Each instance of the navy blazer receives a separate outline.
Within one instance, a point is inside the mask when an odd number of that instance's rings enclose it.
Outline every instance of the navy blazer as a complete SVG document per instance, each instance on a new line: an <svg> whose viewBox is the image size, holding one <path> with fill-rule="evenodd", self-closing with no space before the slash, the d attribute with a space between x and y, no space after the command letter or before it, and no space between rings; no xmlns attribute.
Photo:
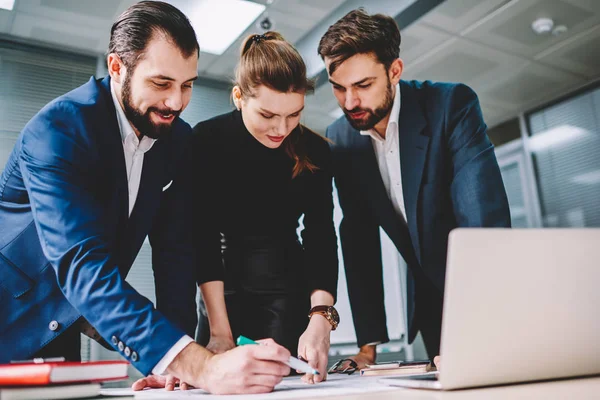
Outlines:
<svg viewBox="0 0 600 400"><path fill-rule="evenodd" d="M359 347L370 342L388 342L383 294L382 267L379 227L384 229L412 270L426 277L443 294L444 285L448 234L455 227L510 227L510 216L507 198L492 144L488 139L477 96L468 86L458 84L406 81L400 81L401 109L399 117L399 143L402 183L408 227L408 232L394 210L382 180L370 136L361 135L343 116L328 127L326 135L332 141L334 177L343 214L340 230L340 235L352 311ZM414 303L409 289L408 319L409 323L409 342L413 340L419 327L413 326Z"/></svg>
<svg viewBox="0 0 600 400"><path fill-rule="evenodd" d="M182 150L191 133L190 125L177 118L172 134L158 140L144 156L143 172L135 207L128 218L128 187L121 135L107 77L102 80L91 79L85 84L48 104L26 125L19 137L0 179L0 344L0 363L30 357L63 332L83 315L116 350L119 341L129 348L127 352L121 351L141 373L147 374L185 333L193 335L196 324L195 285L192 246L185 242L185 213L189 211L175 161L181 159ZM151 241L158 310L124 280L147 235ZM171 182L169 189L162 191Z"/></svg>

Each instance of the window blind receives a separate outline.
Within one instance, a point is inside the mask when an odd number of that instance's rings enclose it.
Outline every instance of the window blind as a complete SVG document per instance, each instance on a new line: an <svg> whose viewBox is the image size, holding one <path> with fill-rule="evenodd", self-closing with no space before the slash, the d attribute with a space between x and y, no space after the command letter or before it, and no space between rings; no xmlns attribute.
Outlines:
<svg viewBox="0 0 600 400"><path fill-rule="evenodd" d="M542 210L543 225L549 227L600 227L600 221L600 144L600 88L597 88L531 114L528 119L530 128L529 146L532 152L537 178Z"/></svg>
<svg viewBox="0 0 600 400"><path fill-rule="evenodd" d="M529 227L523 190L521 173L522 174L520 163L514 162L501 167L501 173L503 180L509 203L512 227L519 228L525 228Z"/></svg>
<svg viewBox="0 0 600 400"><path fill-rule="evenodd" d="M4 169L5 164L18 135L25 125L42 107L55 98L83 84L95 73L96 61L94 57L81 56L17 44L0 39L0 171Z"/></svg>
<svg viewBox="0 0 600 400"><path fill-rule="evenodd" d="M192 98L188 106L181 115L181 118L194 127L197 123L227 112L233 110L233 105L230 101L230 89L227 84L223 83L221 88L216 86L221 84L212 84L204 83L202 79L194 84L192 94Z"/></svg>

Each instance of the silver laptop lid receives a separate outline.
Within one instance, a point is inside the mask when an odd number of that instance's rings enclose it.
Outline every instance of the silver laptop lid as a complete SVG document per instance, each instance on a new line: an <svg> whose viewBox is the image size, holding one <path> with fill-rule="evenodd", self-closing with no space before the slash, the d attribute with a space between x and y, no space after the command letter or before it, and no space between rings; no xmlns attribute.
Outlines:
<svg viewBox="0 0 600 400"><path fill-rule="evenodd" d="M467 228L454 230L450 235L447 266L441 348L442 366L439 378L444 389L480 386L596 374L600 374L600 229L494 229Z"/></svg>

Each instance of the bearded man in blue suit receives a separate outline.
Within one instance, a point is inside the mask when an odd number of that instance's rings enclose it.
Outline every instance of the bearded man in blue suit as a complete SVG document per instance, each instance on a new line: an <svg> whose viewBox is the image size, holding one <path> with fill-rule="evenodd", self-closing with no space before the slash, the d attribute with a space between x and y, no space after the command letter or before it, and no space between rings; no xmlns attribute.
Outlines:
<svg viewBox="0 0 600 400"><path fill-rule="evenodd" d="M269 346L250 346L215 355L192 341L197 317L195 300L196 288L194 244L186 233L191 230L185 225L193 211L185 186L193 183L191 175L177 167L192 128L178 117L191 99L192 85L197 76L199 48L193 28L183 13L165 2L145 1L133 5L120 16L112 27L107 62L110 76L100 80L94 79L48 104L23 128L0 179L0 305L0 363L29 358L61 356L71 360L79 360L80 332L86 333L118 351L142 373L170 374L171 382L176 378L215 393L268 392L290 369L282 364L290 356L286 349L273 343ZM158 310L124 280L147 235L152 246Z"/></svg>
<svg viewBox="0 0 600 400"><path fill-rule="evenodd" d="M360 9L351 12L332 25L321 39L318 51L325 63L334 94L345 115L328 127L326 135L332 142L334 177L343 214L340 235L351 307L360 351L350 359L360 368L375 361L377 345L388 341L383 294L380 227L386 232L408 265L408 338L410 343L421 332L428 355L432 358L439 354L448 234L455 227L510 227L510 216L507 198L494 151L488 137L476 94L467 85L400 80L404 65L400 57L400 31L393 18L381 14L371 15ZM347 368L351 362L340 363L340 370Z"/></svg>

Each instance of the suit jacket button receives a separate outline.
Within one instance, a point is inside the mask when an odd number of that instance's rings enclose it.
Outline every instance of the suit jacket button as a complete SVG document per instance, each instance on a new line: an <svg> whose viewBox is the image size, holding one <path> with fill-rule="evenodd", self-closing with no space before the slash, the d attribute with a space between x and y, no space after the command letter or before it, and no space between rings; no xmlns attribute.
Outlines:
<svg viewBox="0 0 600 400"><path fill-rule="evenodd" d="M50 322L48 328L52 331L57 331L60 325L56 320L54 320Z"/></svg>
<svg viewBox="0 0 600 400"><path fill-rule="evenodd" d="M137 352L133 351L131 355L131 358L133 362L139 361L138 360L138 356Z"/></svg>
<svg viewBox="0 0 600 400"><path fill-rule="evenodd" d="M125 356L129 357L131 354L131 349L129 347L125 347L124 352Z"/></svg>
<svg viewBox="0 0 600 400"><path fill-rule="evenodd" d="M118 344L118 349L121 351L123 351L125 347L124 343L121 341L119 341Z"/></svg>
<svg viewBox="0 0 600 400"><path fill-rule="evenodd" d="M118 343L118 339L117 337L113 335L111 339L112 344L116 346Z"/></svg>

